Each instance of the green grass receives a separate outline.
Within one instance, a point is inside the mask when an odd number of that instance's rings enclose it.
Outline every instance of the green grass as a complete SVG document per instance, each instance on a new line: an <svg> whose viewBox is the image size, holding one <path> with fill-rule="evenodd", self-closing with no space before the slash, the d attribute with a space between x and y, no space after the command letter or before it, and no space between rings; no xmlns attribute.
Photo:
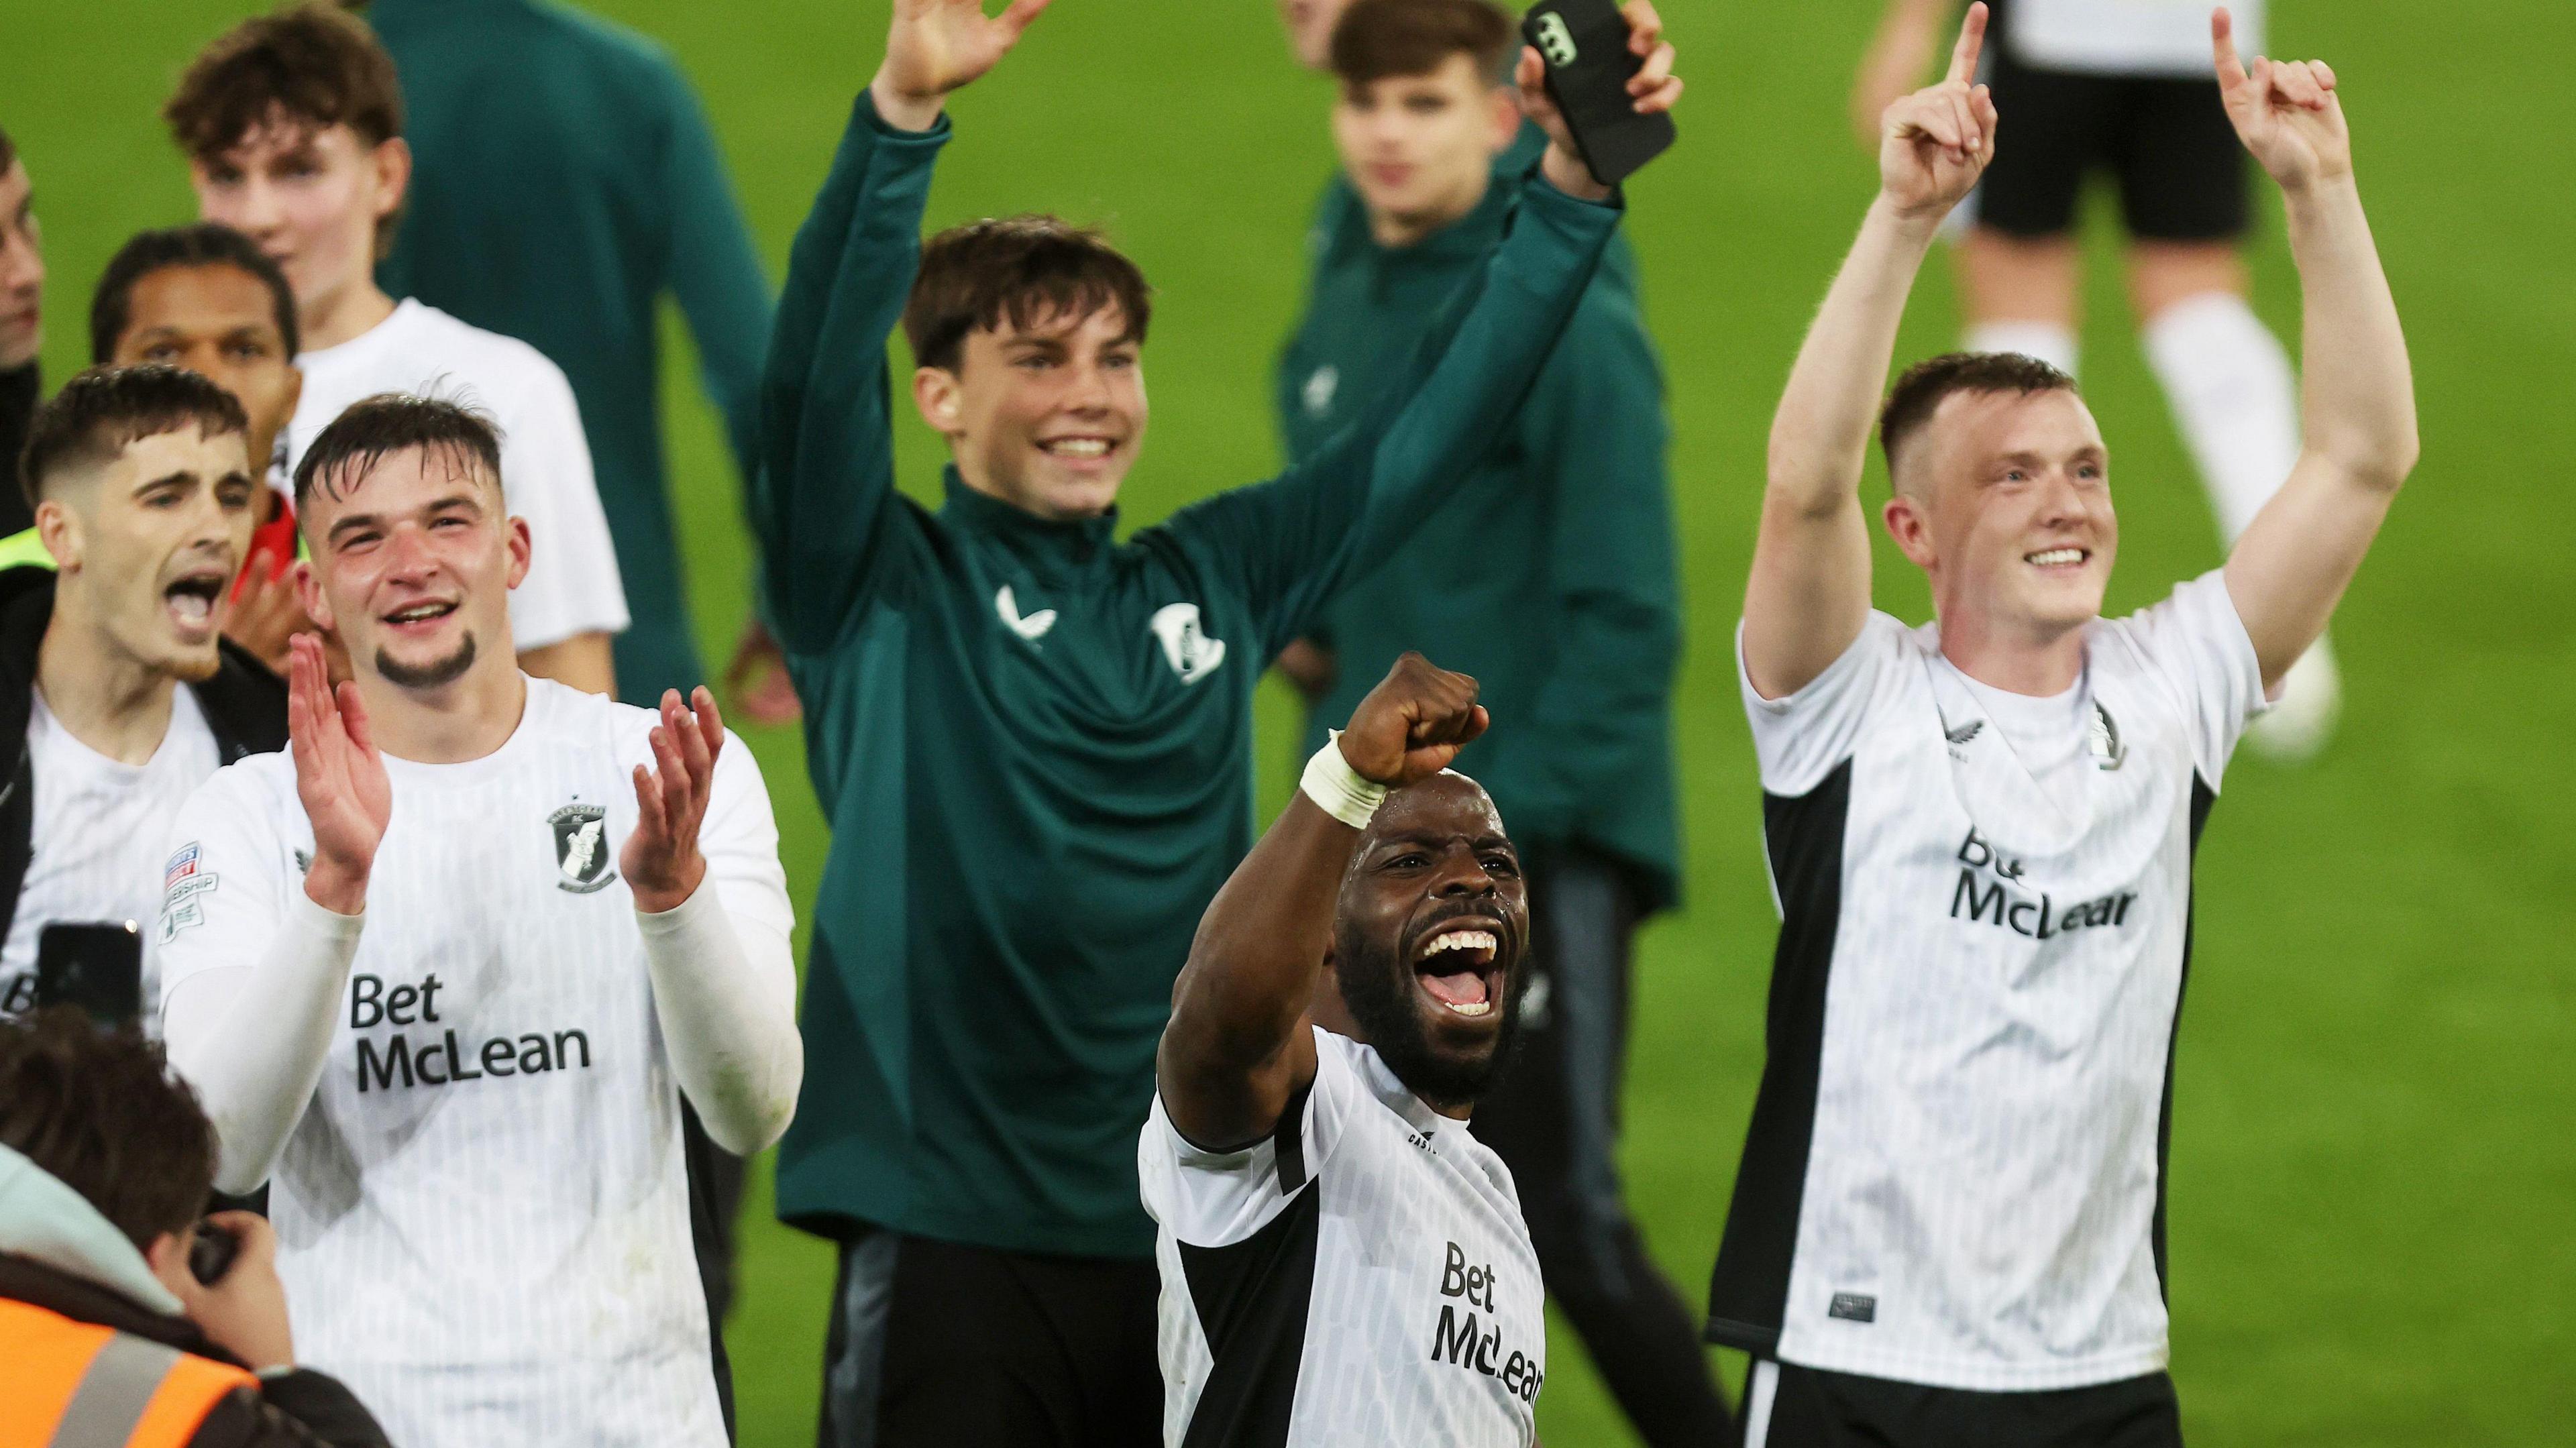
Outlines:
<svg viewBox="0 0 2576 1448"><path fill-rule="evenodd" d="M2566 721L2576 715L2576 572L2565 564L2569 456L2576 453L2576 256L2563 137L2576 131L2576 103L2553 76L2576 47L2576 11L2557 0L2497 0L2428 9L2391 0L2279 0L2274 32L2284 47L2335 60L2360 133L2360 168L2416 352L2427 455L2338 624L2350 695L2345 732L2321 763L2291 773L2240 760L2200 858L2200 946L2181 1047L2172 1191L2176 1371L2194 1439L2218 1444L2531 1444L2564 1440L2576 1405L2576 1068L2576 837ZM1633 227L1672 384L1691 645L1678 699L1692 906L1650 928L1642 948L1626 1161L1633 1203L1686 1296L1703 1290L1756 1077L1772 922L1758 849L1757 789L1728 659L1775 389L1872 184L1843 131L1842 88L1876 6L1865 0L1764 7L1667 0L1692 83L1681 149L1633 187ZM1160 414L1126 516L1159 519L1205 479L1258 477L1275 458L1265 374L1296 305L1305 210L1328 168L1321 84L1289 69L1262 0L1063 0L997 78L961 98L932 220L1042 207L1109 223L1162 289L1149 363ZM188 216L182 173L152 117L180 64L242 1L103 0L91 5L13 6L0 52L0 112L34 169L50 249L51 375L75 366L89 285L126 233ZM620 0L599 7L667 41L701 85L774 268L823 169L850 95L872 70L886 6L791 0L742 5ZM2218 560L2211 524L2106 265L2091 295L2087 387L2116 447L2127 529L2116 607L2135 607ZM829 1254L753 1207L744 1243L745 1295L731 1331L748 1444L810 1442ZM715 428L673 359L674 447L704 641L719 658L744 607L746 553ZM1571 1339L1560 1332L1540 1419L1552 1445L1628 1442ZM761 737L800 899L812 891L825 841L788 733ZM1945 276L1929 276L1903 342L1907 356L1943 349L1955 326ZM2257 248L2262 310L2292 327L2296 288L2274 222ZM1274 688L1260 739L1273 802L1285 797L1291 717ZM1921 618L1923 588L1882 548L1882 604ZM903 440L906 477L928 484L935 441L916 427Z"/></svg>

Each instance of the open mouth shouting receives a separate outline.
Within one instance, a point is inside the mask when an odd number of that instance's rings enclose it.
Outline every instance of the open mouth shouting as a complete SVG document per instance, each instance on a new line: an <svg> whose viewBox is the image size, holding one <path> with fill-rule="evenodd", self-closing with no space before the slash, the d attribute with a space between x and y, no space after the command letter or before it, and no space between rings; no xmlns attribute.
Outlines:
<svg viewBox="0 0 2576 1448"><path fill-rule="evenodd" d="M1494 922L1481 918L1444 921L1427 941L1415 950L1412 962L1419 988L1429 999L1450 1014L1471 1019L1489 1017L1502 1002L1505 972L1500 968L1500 926Z"/></svg>
<svg viewBox="0 0 2576 1448"><path fill-rule="evenodd" d="M217 605L229 580L228 571L209 567L192 570L173 579L164 589L164 607L179 635L190 642L201 643L210 640L216 632Z"/></svg>

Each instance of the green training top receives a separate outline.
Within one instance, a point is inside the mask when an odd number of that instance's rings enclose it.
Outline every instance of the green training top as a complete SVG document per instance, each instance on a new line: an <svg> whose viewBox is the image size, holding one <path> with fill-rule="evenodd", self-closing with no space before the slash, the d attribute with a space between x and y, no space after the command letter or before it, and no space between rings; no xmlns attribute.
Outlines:
<svg viewBox="0 0 2576 1448"><path fill-rule="evenodd" d="M894 489L887 340L907 300L934 161L950 130L892 131L863 94L793 255L763 392L763 464L753 496L770 604L807 716L809 769L835 835L818 898L801 1019L809 1069L778 1169L778 1211L788 1222L836 1235L862 1223L994 1249L1130 1257L1150 1255L1154 1231L1140 1204L1134 1163L1171 991L1203 909L1253 840L1252 694L1264 665L1344 583L1390 555L1505 428L1589 278L1619 213L1533 184L1499 247L1373 406L1341 437L1274 481L1218 494L1118 543L1114 516L1050 523L965 487L952 468L936 513Z"/></svg>
<svg viewBox="0 0 2576 1448"><path fill-rule="evenodd" d="M663 450L657 308L663 294L674 295L695 337L706 392L722 414L745 477L754 463L758 379L772 315L769 287L699 103L672 60L648 39L542 0L376 0L367 14L398 66L416 169L396 247L378 273L385 288L535 346L565 372L577 399L633 622L613 644L620 697L649 705L666 688L690 689L705 678L691 626Z"/></svg>
<svg viewBox="0 0 2576 1448"><path fill-rule="evenodd" d="M1676 902L1680 859L1669 715L1681 632L1661 371L1638 310L1632 276L1603 264L1528 401L1508 424L1505 443L1423 526L1422 545L1350 586L1326 608L1314 636L1337 652L1336 684L1308 714L1308 750L1343 723L1406 648L1478 677L1493 731L1462 754L1457 767L1485 784L1518 842L1587 845L1631 864L1656 907ZM1412 247L1389 249L1338 221L1318 235L1306 314L1279 361L1275 404L1291 461L1312 457L1404 368L1406 356L1502 231L1518 187L1493 186L1473 213Z"/></svg>

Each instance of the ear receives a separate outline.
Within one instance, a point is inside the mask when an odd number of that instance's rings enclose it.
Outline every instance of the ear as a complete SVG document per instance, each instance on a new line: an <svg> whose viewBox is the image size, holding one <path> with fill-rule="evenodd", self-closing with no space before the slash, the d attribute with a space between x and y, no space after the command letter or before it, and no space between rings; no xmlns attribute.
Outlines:
<svg viewBox="0 0 2576 1448"><path fill-rule="evenodd" d="M155 1237L142 1254L153 1276L176 1295L184 1297L188 1291L196 1286L188 1260L194 1233L164 1232Z"/></svg>
<svg viewBox="0 0 2576 1448"><path fill-rule="evenodd" d="M391 215L402 205L412 172L413 157L406 141L400 137L393 137L377 145L369 156L378 182L375 213L378 220Z"/></svg>
<svg viewBox="0 0 2576 1448"><path fill-rule="evenodd" d="M951 439L962 433L962 385L956 373L942 368L922 367L917 369L913 381L913 397L920 415L932 429Z"/></svg>
<svg viewBox="0 0 2576 1448"><path fill-rule="evenodd" d="M520 586L529 568L532 557L532 535L530 527L524 518L513 515L507 519L508 526L503 543L510 556L507 587L514 590Z"/></svg>
<svg viewBox="0 0 2576 1448"><path fill-rule="evenodd" d="M1883 521L1891 537L1907 558L1917 566L1929 571L1937 564L1938 556L1931 539L1928 516L1920 500L1901 492L1892 496L1883 508Z"/></svg>
<svg viewBox="0 0 2576 1448"><path fill-rule="evenodd" d="M1523 115L1516 89L1509 87L1496 87L1491 91L1489 100L1492 126L1489 143L1492 153L1498 156L1509 150L1516 141L1523 121Z"/></svg>
<svg viewBox="0 0 2576 1448"><path fill-rule="evenodd" d="M82 563L82 541L78 518L70 508L58 498L48 498L37 504L34 513L34 524L40 540L54 561L58 574L68 574L78 570Z"/></svg>
<svg viewBox="0 0 2576 1448"><path fill-rule="evenodd" d="M336 630L335 617L320 582L313 560L300 558L292 564L292 578L299 602L307 616L316 626L327 634ZM299 517L299 532L303 523Z"/></svg>

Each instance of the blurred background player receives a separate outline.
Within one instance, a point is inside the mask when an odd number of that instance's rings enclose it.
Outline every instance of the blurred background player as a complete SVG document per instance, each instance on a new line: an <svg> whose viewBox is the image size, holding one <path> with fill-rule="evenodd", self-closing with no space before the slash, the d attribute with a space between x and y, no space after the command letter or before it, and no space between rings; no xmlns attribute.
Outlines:
<svg viewBox="0 0 2576 1448"><path fill-rule="evenodd" d="M204 1223L234 1244L229 1266L203 1283L191 1266L214 1170L214 1131L185 1085L171 1078L160 1050L131 1032L99 1030L78 1008L62 1005L24 1023L0 1021L0 1398L6 1442L80 1448L161 1445L171 1448L386 1448L384 1432L343 1384L297 1363L288 1305L275 1265L276 1239L265 1221L247 1212L219 1213Z"/></svg>
<svg viewBox="0 0 2576 1448"><path fill-rule="evenodd" d="M256 497L250 551L223 613L224 634L283 678L291 634L310 629L288 572L297 556L290 482L282 456L282 437L301 395L296 308L291 288L274 262L239 233L214 222L138 233L110 259L93 296L89 320L92 363L99 365L169 365L195 372L221 385L244 409L253 470L267 483Z"/></svg>
<svg viewBox="0 0 2576 1448"><path fill-rule="evenodd" d="M375 0L367 15L399 75L412 168L400 229L377 274L385 292L437 308L467 324L530 343L561 368L576 398L631 620L613 641L618 697L638 706L705 682L681 566L664 445L658 303L668 294L689 323L704 385L745 479L753 465L759 371L767 344L773 297L708 123L686 79L662 48L634 32L545 0ZM743 1184L742 1163L714 1150L690 1112L687 1127L700 1261L714 1319L721 1324L730 1301L732 1232ZM760 724L793 721L795 696L758 620L747 623L731 680L738 712Z"/></svg>
<svg viewBox="0 0 2576 1448"><path fill-rule="evenodd" d="M2304 296L2306 442L2286 481L2217 569L2123 619L2101 615L2120 540L2102 434L2065 373L2019 353L1955 353L1911 368L1880 403L1908 295L1948 214L2024 126L1974 84L1986 9L1972 5L1944 82L1896 102L1883 120L1882 188L1804 343L1779 406L1739 642L1741 688L1759 762L1765 835L1782 922L1770 985L1767 1057L1712 1284L1710 1336L1756 1356L1746 1393L1747 1443L1775 1448L2173 1448L2182 1438L2169 1362L2164 1200L2176 1029L2192 948L2193 859L2233 748L2267 697L2325 628L2418 456L2407 344L2357 190L2333 72L2321 62L2240 62L2223 9L2212 20L2214 67L2233 129L2281 189ZM1874 412L1893 487L1880 515L1901 553L1927 575L1936 617L1919 628L1872 609L1871 533L1859 492Z"/></svg>
<svg viewBox="0 0 2576 1448"><path fill-rule="evenodd" d="M2078 376L2083 251L2074 226L2084 184L2099 173L2116 179L2126 235L2129 290L2146 357L2173 410L2227 543L2231 547L2287 476L2300 451L2298 387L2288 353L2247 303L2251 283L2243 254L2252 218L2246 162L2209 73L2206 4L2177 0L1994 0L1982 80L2011 121L2013 135L1960 215L1964 230L1956 254L1969 350L2023 353ZM1884 109L1919 84L1959 0L1889 0L1856 86L1852 117L1864 144L1875 151ZM2310 758L2326 745L2340 711L2341 686L2330 643L2322 637L2287 680L2281 699L2250 734L2256 749L2286 763ZM2232 6L2245 53L2261 54L2266 0L2241 0Z"/></svg>
<svg viewBox="0 0 2576 1448"><path fill-rule="evenodd" d="M158 366L80 373L36 414L23 480L47 563L0 570L0 735L18 756L0 791L0 1014L29 1008L43 928L54 923L142 925L144 1020L157 1021L157 943L150 933L164 881L166 822L223 763L284 747L286 699L280 681L218 634L223 592L240 568L261 487L248 460L243 409L226 391L195 373Z"/></svg>
<svg viewBox="0 0 2576 1448"><path fill-rule="evenodd" d="M1511 1166L1551 1293L1642 1437L1651 1445L1716 1444L1731 1427L1692 1316L1651 1261L1624 1204L1615 1158L1626 1039L1631 936L1640 920L1676 902L1679 860L1669 714L1681 636L1660 368L1639 312L1631 272L1602 267L1499 448L1423 526L1420 543L1340 594L1302 645L1309 753L1408 649L1421 649L1478 679L1484 700L1513 726L1468 749L1462 764L1485 784L1519 846L1534 907L1531 993L1511 1068L1478 1108L1475 1133ZM1502 232L1525 175L1497 171L1525 124L1513 91L1496 79L1519 46L1512 18L1485 0L1355 0L1333 30L1328 65L1340 84L1331 122L1344 173L1367 230L1317 251L1306 313L1280 360L1275 403L1291 462L1313 457L1377 398Z"/></svg>
<svg viewBox="0 0 2576 1448"><path fill-rule="evenodd" d="M1491 722L1473 679L1404 655L1310 763L1299 791L1211 903L1193 943L1158 1054L1155 1105L1137 1146L1144 1198L1159 1227L1167 1443L1255 1448L1529 1448L1546 1371L1546 1292L1510 1170L1467 1124L1507 1056L1520 1021L1533 919L1523 872L1496 807L1474 780L1446 768Z"/></svg>
<svg viewBox="0 0 2576 1448"><path fill-rule="evenodd" d="M664 442L657 305L666 294L676 302L695 342L702 384L746 479L753 464L758 382L772 314L772 293L704 112L686 79L661 46L632 31L548 0L375 0L366 14L398 70L413 167L400 228L377 276L388 294L414 298L474 326L529 342L562 369L577 398L633 619L614 644L621 699L649 705L667 688L692 689L704 680L680 565Z"/></svg>
<svg viewBox="0 0 2576 1448"><path fill-rule="evenodd" d="M915 1444L1148 1443L1157 1436L1154 1230L1137 1197L1136 1143L1152 1093L1154 1047L1198 918L1252 838L1252 695L1263 663L1347 583L1392 553L1489 447L1545 361L1620 214L1560 138L1510 228L1404 375L1332 446L1270 483L1222 493L1119 542L1115 505L1149 421L1140 360L1151 304L1138 268L1095 235L1043 216L979 223L918 240L948 94L988 72L1046 5L1024 0L990 19L973 0L898 0L885 54L797 241L766 377L756 509L770 605L806 708L809 758L836 840L824 876L802 1020L820 1064L780 1158L780 1215L842 1242L842 1270L828 1351L825 1442ZM886 335L901 321L914 354L913 405L950 447L943 506L934 513L896 491ZM1670 51L1640 4L1641 105L1670 105Z"/></svg>
<svg viewBox="0 0 2576 1448"><path fill-rule="evenodd" d="M18 534L33 522L22 492L15 484L29 420L42 396L40 358L42 285L45 278L41 230L36 217L29 174L11 136L0 128L0 537Z"/></svg>
<svg viewBox="0 0 2576 1448"><path fill-rule="evenodd" d="M410 173L410 153L402 138L402 98L391 61L362 22L331 5L310 3L244 21L199 52L163 112L187 158L202 217L239 229L279 264L298 301L303 392L286 436L289 469L340 411L362 398L385 393L436 393L491 410L503 436L514 510L542 541L527 585L509 600L524 668L593 693L614 692L612 638L629 622L614 550L596 489L579 411L562 371L526 342L477 329L414 299L397 303L375 284L374 269L398 222Z"/></svg>
<svg viewBox="0 0 2576 1448"><path fill-rule="evenodd" d="M684 1093L728 1151L758 1152L786 1126L801 1070L788 906L769 801L752 757L723 731L711 696L666 693L659 715L523 674L511 646L507 592L528 573L531 531L506 513L501 452L487 422L449 403L397 396L360 402L323 431L298 471L298 513L314 558L299 575L309 613L344 640L355 680L332 689L315 639L299 635L290 682L291 755L265 755L219 773L181 811L161 923L170 981L163 1008L174 1063L199 1093L221 1138L218 1186L243 1192L266 1179L306 1353L356 1384L400 1441L421 1448L567 1442L704 1448L724 1438L702 1287L693 1268L678 1106Z"/></svg>

